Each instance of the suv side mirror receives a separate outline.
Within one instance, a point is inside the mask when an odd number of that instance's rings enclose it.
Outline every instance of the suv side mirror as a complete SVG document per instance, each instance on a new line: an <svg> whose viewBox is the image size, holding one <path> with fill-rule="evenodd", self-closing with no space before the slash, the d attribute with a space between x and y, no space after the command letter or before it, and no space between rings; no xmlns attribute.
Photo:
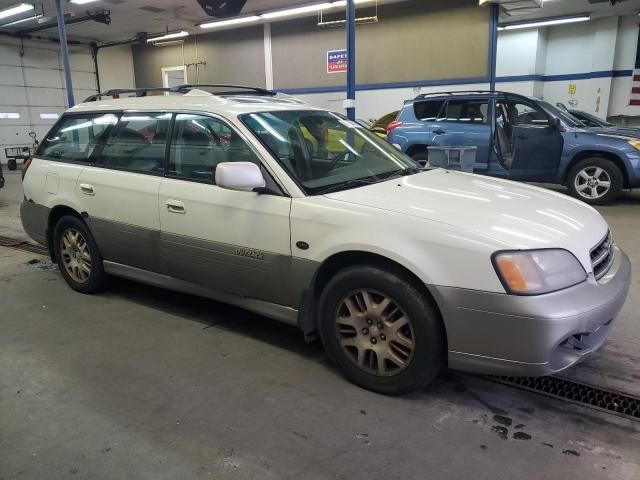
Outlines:
<svg viewBox="0 0 640 480"><path fill-rule="evenodd" d="M558 129L561 127L561 123L559 118L555 117L550 117L549 120L549 126L553 129Z"/></svg>
<svg viewBox="0 0 640 480"><path fill-rule="evenodd" d="M224 162L217 165L215 175L215 181L216 185L222 188L233 190L248 191L252 191L257 188L261 188L265 187L266 182L259 167L255 164L250 162Z"/></svg>

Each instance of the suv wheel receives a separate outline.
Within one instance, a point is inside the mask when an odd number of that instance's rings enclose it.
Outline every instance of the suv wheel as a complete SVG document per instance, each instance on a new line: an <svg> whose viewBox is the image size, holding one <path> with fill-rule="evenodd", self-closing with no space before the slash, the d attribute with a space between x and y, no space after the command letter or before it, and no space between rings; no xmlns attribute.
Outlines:
<svg viewBox="0 0 640 480"><path fill-rule="evenodd" d="M63 276L71 288L82 293L96 293L102 291L106 288L108 278L103 268L101 256L94 240L85 224L75 216L63 216L55 226L53 238L53 245L58 265Z"/></svg>
<svg viewBox="0 0 640 480"><path fill-rule="evenodd" d="M615 200L623 186L623 176L619 168L611 161L604 158L596 157L592 157L580 161L572 167L567 178L567 185L571 195L591 205L602 205Z"/></svg>
<svg viewBox="0 0 640 480"><path fill-rule="evenodd" d="M445 350L445 336L440 317L431 299L413 284L412 280L402 275L376 267L356 266L340 271L327 284L320 298L319 334L327 354L340 371L352 382L366 389L385 394L400 394L424 388L435 378L444 364Z"/></svg>

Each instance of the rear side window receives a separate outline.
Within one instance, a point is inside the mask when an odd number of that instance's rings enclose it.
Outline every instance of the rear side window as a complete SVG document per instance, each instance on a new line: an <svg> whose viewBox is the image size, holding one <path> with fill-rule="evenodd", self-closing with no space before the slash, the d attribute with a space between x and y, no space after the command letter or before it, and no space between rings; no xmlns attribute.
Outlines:
<svg viewBox="0 0 640 480"><path fill-rule="evenodd" d="M110 128L117 123L118 117L113 114L95 114L91 115L70 115L63 117L60 121L42 142L37 154L39 156L71 162L94 162L108 134Z"/></svg>
<svg viewBox="0 0 640 480"><path fill-rule="evenodd" d="M168 131L171 121L172 113L153 113L138 112L123 114L114 128L103 150L100 160L100 164L114 168L146 173L163 173Z"/></svg>
<svg viewBox="0 0 640 480"><path fill-rule="evenodd" d="M238 133L221 120L211 117L193 114L178 114L175 121L169 159L169 176L207 183L213 183L215 179L215 171L218 164L225 162L251 162L261 166L258 158L238 134Z"/></svg>
<svg viewBox="0 0 640 480"><path fill-rule="evenodd" d="M414 110L416 118L422 121L435 121L438 117L444 103L444 100L433 100L429 101L420 101L414 103Z"/></svg>
<svg viewBox="0 0 640 480"><path fill-rule="evenodd" d="M487 123L488 104L488 100L449 100L447 105L438 118L438 121L469 123Z"/></svg>

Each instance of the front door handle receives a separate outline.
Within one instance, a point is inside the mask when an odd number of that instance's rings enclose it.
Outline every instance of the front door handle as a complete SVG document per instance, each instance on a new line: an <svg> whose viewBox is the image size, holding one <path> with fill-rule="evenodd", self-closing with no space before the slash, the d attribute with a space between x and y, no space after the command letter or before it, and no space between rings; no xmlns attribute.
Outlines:
<svg viewBox="0 0 640 480"><path fill-rule="evenodd" d="M446 133L443 129L439 128L435 130L432 132L436 135L441 135Z"/></svg>
<svg viewBox="0 0 640 480"><path fill-rule="evenodd" d="M80 184L80 188L81 192L87 195L91 195L91 196L95 195L95 192L93 186L89 184L83 184Z"/></svg>
<svg viewBox="0 0 640 480"><path fill-rule="evenodd" d="M169 212L174 213L178 213L182 214L186 213L186 211L183 202L177 200L173 200L171 199L166 201L166 205Z"/></svg>

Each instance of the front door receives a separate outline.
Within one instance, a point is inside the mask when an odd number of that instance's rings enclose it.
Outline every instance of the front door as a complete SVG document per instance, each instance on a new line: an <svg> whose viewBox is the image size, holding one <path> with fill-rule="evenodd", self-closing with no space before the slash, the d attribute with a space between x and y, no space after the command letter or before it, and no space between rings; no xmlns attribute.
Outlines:
<svg viewBox="0 0 640 480"><path fill-rule="evenodd" d="M158 211L158 192L164 168L167 134L172 114L136 112L122 114L108 138L96 165L88 166L82 171L77 183L78 194L83 200L83 209L88 215L88 223L104 259L110 261L161 273L165 272L159 258L160 225Z"/></svg>
<svg viewBox="0 0 640 480"><path fill-rule="evenodd" d="M549 181L553 180L559 164L563 147L563 139L560 129L554 125L549 116L538 106L533 102L507 99L496 103L497 120L496 134L500 147L503 151L503 163L509 172L509 177L516 180Z"/></svg>
<svg viewBox="0 0 640 480"><path fill-rule="evenodd" d="M223 189L215 185L215 168L221 162L250 161L260 165L260 160L238 133L221 119L203 115L178 114L175 120L169 158L169 172L160 185L159 206L162 235L162 255L169 275L213 290L240 295L285 305L290 305L289 281L291 255L289 222L291 199L281 196Z"/></svg>

